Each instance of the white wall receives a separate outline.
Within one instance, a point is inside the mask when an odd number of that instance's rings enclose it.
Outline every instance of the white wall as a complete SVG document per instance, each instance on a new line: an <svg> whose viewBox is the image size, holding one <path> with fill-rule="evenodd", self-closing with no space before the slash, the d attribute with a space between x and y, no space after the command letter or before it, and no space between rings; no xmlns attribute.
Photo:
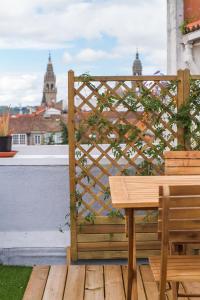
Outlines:
<svg viewBox="0 0 200 300"><path fill-rule="evenodd" d="M27 264L29 265L37 263L65 263L66 259L66 248L70 243L70 235L69 228L64 226L65 220L65 216L69 211L69 187L68 146L57 146L20 146L14 147L20 152L13 158L5 159L0 157L0 201L1 205L0 214L0 263L11 264ZM65 230L65 234L59 231L60 224Z"/></svg>

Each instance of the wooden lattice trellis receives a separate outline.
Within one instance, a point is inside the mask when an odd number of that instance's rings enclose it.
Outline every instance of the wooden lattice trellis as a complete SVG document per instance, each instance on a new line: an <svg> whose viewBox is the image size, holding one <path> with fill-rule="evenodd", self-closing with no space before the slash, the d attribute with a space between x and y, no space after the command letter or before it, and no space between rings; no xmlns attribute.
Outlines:
<svg viewBox="0 0 200 300"><path fill-rule="evenodd" d="M114 210L111 205L108 177L112 175L148 175L163 174L163 151L185 147L184 129L177 120L177 108L182 107L189 95L190 90L189 77L189 71L178 71L177 76L94 76L84 75L75 78L73 71L69 71L68 78L69 100L69 141L71 212L71 241L72 259L103 258L127 258L127 241L124 231L123 211ZM152 213L144 213L140 212L137 217L137 232L139 256L144 257L150 254L158 254L160 245L157 240L156 229L157 231L156 216ZM192 125L192 139L195 146L198 142L198 126ZM198 124L198 112L193 109L191 112L194 124Z"/></svg>

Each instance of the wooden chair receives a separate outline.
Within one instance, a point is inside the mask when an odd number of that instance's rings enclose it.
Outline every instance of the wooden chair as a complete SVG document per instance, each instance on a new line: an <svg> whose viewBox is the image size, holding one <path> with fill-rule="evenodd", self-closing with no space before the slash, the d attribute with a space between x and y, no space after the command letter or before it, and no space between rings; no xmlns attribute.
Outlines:
<svg viewBox="0 0 200 300"><path fill-rule="evenodd" d="M165 175L200 175L200 151L169 151L164 153L165 161ZM183 254L190 253L199 252L200 246L200 245L189 245L175 243L171 245L171 249L172 253L176 253Z"/></svg>
<svg viewBox="0 0 200 300"><path fill-rule="evenodd" d="M173 297L174 300L186 296L178 293L178 288L179 282L186 281L200 281L200 256L172 255L173 256L168 255L169 249L169 242L175 242L188 243L200 241L200 186L161 186L159 206L158 231L161 236L161 257L150 257L149 260L152 271L155 279L159 284L159 300L165 300L166 282L172 283ZM200 297L200 290L199 294L191 295L187 295L189 297Z"/></svg>

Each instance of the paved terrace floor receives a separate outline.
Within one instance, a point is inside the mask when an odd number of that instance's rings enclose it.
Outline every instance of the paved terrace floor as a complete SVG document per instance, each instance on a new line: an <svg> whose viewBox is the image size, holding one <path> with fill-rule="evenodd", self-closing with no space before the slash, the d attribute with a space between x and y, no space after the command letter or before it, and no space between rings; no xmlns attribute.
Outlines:
<svg viewBox="0 0 200 300"><path fill-rule="evenodd" d="M33 270L23 298L23 300L105 300L125 300L126 294L127 270L127 266L113 265L72 265L68 266L64 265L59 265L55 266L35 266ZM148 265L138 265L138 300L156 300L158 296L158 291L156 282L154 281L152 273ZM182 292L186 291L190 293L200 292L200 283L194 282L192 283L183 283L180 288ZM171 291L168 290L166 300L172 300ZM185 297L181 300L200 299L198 298L191 298Z"/></svg>

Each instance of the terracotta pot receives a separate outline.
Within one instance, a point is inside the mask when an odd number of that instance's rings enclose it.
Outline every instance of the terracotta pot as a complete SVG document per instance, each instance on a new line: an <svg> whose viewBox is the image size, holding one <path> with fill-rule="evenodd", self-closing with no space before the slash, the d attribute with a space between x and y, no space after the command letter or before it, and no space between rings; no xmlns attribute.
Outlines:
<svg viewBox="0 0 200 300"><path fill-rule="evenodd" d="M0 136L0 152L10 152L12 147L12 136Z"/></svg>

